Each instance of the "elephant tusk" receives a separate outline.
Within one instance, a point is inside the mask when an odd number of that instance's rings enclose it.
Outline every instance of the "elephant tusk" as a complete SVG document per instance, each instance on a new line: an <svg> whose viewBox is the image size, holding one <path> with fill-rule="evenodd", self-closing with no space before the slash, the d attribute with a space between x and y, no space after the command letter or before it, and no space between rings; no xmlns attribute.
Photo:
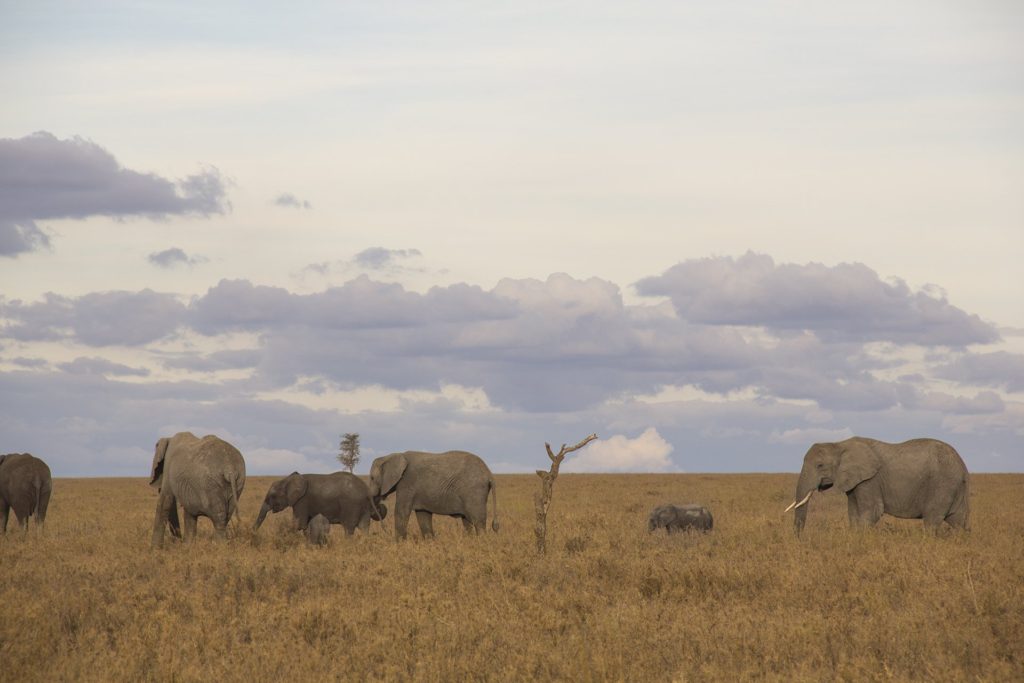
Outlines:
<svg viewBox="0 0 1024 683"><path fill-rule="evenodd" d="M789 505L783 513L790 511L791 509L795 509L799 508L805 504L809 499L814 491L813 488L799 503L795 501Z"/></svg>

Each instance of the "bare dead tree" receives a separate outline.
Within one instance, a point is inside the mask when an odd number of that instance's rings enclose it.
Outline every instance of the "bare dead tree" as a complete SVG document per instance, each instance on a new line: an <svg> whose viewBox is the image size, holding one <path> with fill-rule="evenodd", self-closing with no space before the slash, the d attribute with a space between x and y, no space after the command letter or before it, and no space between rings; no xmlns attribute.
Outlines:
<svg viewBox="0 0 1024 683"><path fill-rule="evenodd" d="M563 443L557 455L553 453L551 446L545 442L547 454L552 463L549 471L537 470L537 474L542 480L541 490L534 496L536 517L535 532L537 548L538 552L542 554L546 553L546 540L547 516L553 491L553 484L558 475L560 465L567 454L582 448L592 441L598 438L596 434L592 434L574 446L568 447Z"/></svg>

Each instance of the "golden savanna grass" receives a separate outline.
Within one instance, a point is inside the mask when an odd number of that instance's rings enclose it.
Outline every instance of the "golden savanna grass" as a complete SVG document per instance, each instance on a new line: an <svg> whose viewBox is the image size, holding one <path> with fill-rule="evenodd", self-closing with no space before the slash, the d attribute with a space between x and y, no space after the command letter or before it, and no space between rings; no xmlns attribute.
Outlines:
<svg viewBox="0 0 1024 683"><path fill-rule="evenodd" d="M140 479L57 479L45 535L12 533L0 542L0 675L2 681L113 680L201 681L330 680L690 680L843 680L1024 681L1024 475L973 475L971 534L928 536L917 522L886 519L865 533L847 530L845 497L832 492L814 497L804 537L793 538L791 514L782 515L795 487L795 475L563 475L557 480L549 521L549 552L541 558L534 553L532 495L540 486L536 475L498 476L501 532L468 538L454 520L437 520L435 540L397 542L376 523L369 536L345 537L335 525L327 549L309 548L289 527L290 511L271 517L257 535L248 530L271 478L250 478L241 500L244 525L226 542L215 542L209 521L200 521L200 539L189 547L176 542L159 552L148 549L156 494ZM703 502L716 516L711 535L649 535L644 527L649 509L662 502Z"/></svg>

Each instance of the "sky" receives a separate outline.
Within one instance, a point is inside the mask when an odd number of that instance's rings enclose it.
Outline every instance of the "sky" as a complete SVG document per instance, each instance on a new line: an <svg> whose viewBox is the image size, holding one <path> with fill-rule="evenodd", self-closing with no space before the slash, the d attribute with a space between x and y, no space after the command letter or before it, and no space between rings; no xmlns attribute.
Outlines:
<svg viewBox="0 0 1024 683"><path fill-rule="evenodd" d="M859 435L894 441L927 436L951 442L973 472L1024 471L1024 7L1014 2L602 2L58 2L0 2L0 452L32 452L47 461L56 476L147 476L156 439L182 430L220 435L243 451L250 475L334 471L341 433L360 433L364 472L373 458L393 451L462 449L479 453L497 473L548 467L544 446L600 438L566 460L565 472L796 472L809 445Z"/></svg>

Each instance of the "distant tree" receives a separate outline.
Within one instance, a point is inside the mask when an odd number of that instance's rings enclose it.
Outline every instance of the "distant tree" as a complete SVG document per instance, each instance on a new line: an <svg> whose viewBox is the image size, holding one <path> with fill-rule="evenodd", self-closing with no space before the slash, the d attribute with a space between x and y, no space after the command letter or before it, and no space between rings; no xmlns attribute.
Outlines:
<svg viewBox="0 0 1024 683"><path fill-rule="evenodd" d="M354 468L358 463L360 459L359 450L359 433L347 433L342 436L340 444L340 451L337 457L339 461L349 472L353 472Z"/></svg>

